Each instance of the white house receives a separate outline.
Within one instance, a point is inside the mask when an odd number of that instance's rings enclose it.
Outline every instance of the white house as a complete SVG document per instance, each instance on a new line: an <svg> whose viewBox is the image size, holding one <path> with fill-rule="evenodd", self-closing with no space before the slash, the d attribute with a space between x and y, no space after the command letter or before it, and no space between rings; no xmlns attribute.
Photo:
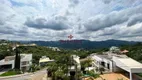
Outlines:
<svg viewBox="0 0 142 80"><path fill-rule="evenodd" d="M79 56L75 55L71 55L71 61L72 59L71 63L72 63L70 67L69 68L70 71L74 71L79 70L81 69L80 58Z"/></svg>
<svg viewBox="0 0 142 80"><path fill-rule="evenodd" d="M76 55L72 55L72 57L74 61L77 66L78 69L81 69L80 61L80 57Z"/></svg>
<svg viewBox="0 0 142 80"><path fill-rule="evenodd" d="M54 51L59 51L61 50L57 47L47 47L53 50Z"/></svg>
<svg viewBox="0 0 142 80"><path fill-rule="evenodd" d="M0 43L0 45L8 45L8 43Z"/></svg>
<svg viewBox="0 0 142 80"><path fill-rule="evenodd" d="M20 67L23 71L24 70L29 70L29 69L32 64L32 54L20 54L21 58L20 62L21 60ZM0 60L0 68L3 69L1 68L6 69L13 69L15 64L15 56L7 56L2 60Z"/></svg>
<svg viewBox="0 0 142 80"><path fill-rule="evenodd" d="M41 66L45 66L46 64L50 62L54 62L54 60L49 58L50 57L42 56L39 61L39 65Z"/></svg>
<svg viewBox="0 0 142 80"><path fill-rule="evenodd" d="M98 68L103 67L104 67L105 70L109 72L119 72L124 71L129 72L130 80L134 80L132 78L132 74L135 73L142 73L142 64L131 58L126 56L127 55L116 54L109 52L105 52L104 54L100 55L93 54L90 56L93 60L93 66Z"/></svg>

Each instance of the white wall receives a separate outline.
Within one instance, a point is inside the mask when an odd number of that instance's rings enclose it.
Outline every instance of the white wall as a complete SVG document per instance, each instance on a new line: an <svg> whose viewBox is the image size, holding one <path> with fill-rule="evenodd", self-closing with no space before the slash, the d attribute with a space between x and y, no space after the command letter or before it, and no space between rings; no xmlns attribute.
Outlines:
<svg viewBox="0 0 142 80"><path fill-rule="evenodd" d="M121 69L117 68L118 67L119 67L129 72L130 72L130 68L128 67L119 60L120 59L114 56L113 57L113 61L114 71L117 71Z"/></svg>
<svg viewBox="0 0 142 80"><path fill-rule="evenodd" d="M101 61L105 62L105 66L107 69L108 65L106 64L109 64L109 68L111 69L109 69L112 73L112 61L107 59L102 58L104 59Z"/></svg>
<svg viewBox="0 0 142 80"><path fill-rule="evenodd" d="M105 67L107 68L108 65L106 64L109 64L110 70L112 73L112 61L104 58L101 58L97 56L93 56L92 58L96 60L94 61L98 66L96 67L99 67L100 64L97 62L105 62Z"/></svg>

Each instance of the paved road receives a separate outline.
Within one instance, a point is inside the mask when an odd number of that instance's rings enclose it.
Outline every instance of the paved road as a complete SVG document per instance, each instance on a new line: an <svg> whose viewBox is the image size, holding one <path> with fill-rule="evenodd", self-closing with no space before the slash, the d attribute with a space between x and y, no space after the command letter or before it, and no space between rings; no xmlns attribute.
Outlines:
<svg viewBox="0 0 142 80"><path fill-rule="evenodd" d="M12 77L3 79L0 78L0 80L42 80L42 79L46 74L46 69L39 71L32 74L29 74L16 77Z"/></svg>
<svg viewBox="0 0 142 80"><path fill-rule="evenodd" d="M46 70L42 70L42 71L36 73L30 76L30 80L43 80L44 77L44 80L45 80L45 76L47 76Z"/></svg>

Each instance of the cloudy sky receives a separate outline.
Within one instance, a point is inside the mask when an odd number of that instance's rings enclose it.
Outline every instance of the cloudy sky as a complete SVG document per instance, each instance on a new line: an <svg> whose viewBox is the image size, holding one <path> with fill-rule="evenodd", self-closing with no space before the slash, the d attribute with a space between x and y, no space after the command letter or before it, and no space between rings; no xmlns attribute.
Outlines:
<svg viewBox="0 0 142 80"><path fill-rule="evenodd" d="M71 34L74 36L73 39L84 39L98 41L112 39L122 40L135 41L142 41L142 0L0 0L0 39L17 40L42 40L46 41L57 40L62 40L67 39L67 36Z"/></svg>

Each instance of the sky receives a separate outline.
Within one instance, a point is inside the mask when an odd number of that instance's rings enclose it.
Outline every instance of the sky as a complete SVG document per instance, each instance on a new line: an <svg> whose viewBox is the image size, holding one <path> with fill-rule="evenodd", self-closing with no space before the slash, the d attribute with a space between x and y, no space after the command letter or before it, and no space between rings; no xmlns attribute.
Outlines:
<svg viewBox="0 0 142 80"><path fill-rule="evenodd" d="M47 41L66 40L70 34L73 35L73 39L84 39L94 41L99 41L111 39L121 40L134 41L142 41L142 0L0 0L0 39L15 40L24 40L28 41L31 40L35 41L40 40Z"/></svg>

